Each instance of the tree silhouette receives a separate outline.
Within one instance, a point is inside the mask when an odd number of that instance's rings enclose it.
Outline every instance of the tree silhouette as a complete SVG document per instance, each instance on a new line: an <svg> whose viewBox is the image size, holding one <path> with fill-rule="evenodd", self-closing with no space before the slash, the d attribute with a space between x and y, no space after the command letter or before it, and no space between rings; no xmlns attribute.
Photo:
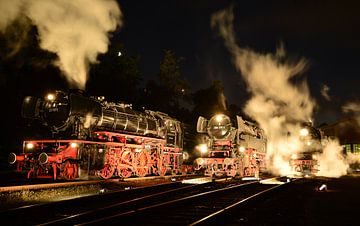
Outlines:
<svg viewBox="0 0 360 226"><path fill-rule="evenodd" d="M116 101L124 101L130 103L135 103L139 98L139 86L142 79L142 74L139 67L140 56L132 57L124 54L125 50L121 43L118 42L111 46L107 54L100 56L99 59L100 63L92 66L90 73L90 77L87 84L87 91L93 95L98 95L105 96L107 100Z"/></svg>
<svg viewBox="0 0 360 226"><path fill-rule="evenodd" d="M168 114L181 120L186 121L190 118L190 112L187 108L183 107L190 102L189 95L189 84L183 77L180 69L180 65L181 59L176 57L174 53L169 50L164 51L164 56L160 63L159 69L159 73L157 74L158 82L151 80L147 83L143 93L144 97L142 103L146 108L153 109L164 112Z"/></svg>

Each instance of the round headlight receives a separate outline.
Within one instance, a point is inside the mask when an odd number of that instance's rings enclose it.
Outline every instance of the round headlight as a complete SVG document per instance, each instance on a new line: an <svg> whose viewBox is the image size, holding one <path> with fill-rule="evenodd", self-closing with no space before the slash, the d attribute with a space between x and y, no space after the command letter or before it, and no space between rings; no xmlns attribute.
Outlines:
<svg viewBox="0 0 360 226"><path fill-rule="evenodd" d="M226 138L229 134L231 129L231 122L229 117L225 115L221 114L219 114L214 116L209 120L209 121L207 130L209 135L216 138L217 139L222 139Z"/></svg>

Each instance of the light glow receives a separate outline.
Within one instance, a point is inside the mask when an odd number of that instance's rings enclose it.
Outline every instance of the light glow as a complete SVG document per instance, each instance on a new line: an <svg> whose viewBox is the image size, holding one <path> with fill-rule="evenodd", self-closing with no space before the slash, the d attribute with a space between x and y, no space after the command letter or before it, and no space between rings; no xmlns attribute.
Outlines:
<svg viewBox="0 0 360 226"><path fill-rule="evenodd" d="M49 93L46 97L47 100L51 101L55 100L55 95L50 93L50 95Z"/></svg>
<svg viewBox="0 0 360 226"><path fill-rule="evenodd" d="M34 148L34 144L32 143L27 143L26 146L27 149L33 149Z"/></svg>
<svg viewBox="0 0 360 226"><path fill-rule="evenodd" d="M71 148L76 148L78 146L77 143L72 143L70 144Z"/></svg>
<svg viewBox="0 0 360 226"><path fill-rule="evenodd" d="M327 190L327 185L326 184L322 184L319 188L319 191L323 191Z"/></svg>
<svg viewBox="0 0 360 226"><path fill-rule="evenodd" d="M245 147L241 146L239 149L239 151L243 153L244 151L245 153Z"/></svg>
<svg viewBox="0 0 360 226"><path fill-rule="evenodd" d="M208 148L206 144L200 144L196 146L196 148L199 152L200 151L201 154L206 154L208 152Z"/></svg>
<svg viewBox="0 0 360 226"><path fill-rule="evenodd" d="M223 115L221 114L219 114L215 116L216 121L219 123L223 120Z"/></svg>
<svg viewBox="0 0 360 226"><path fill-rule="evenodd" d="M302 128L300 131L300 136L304 137L308 135L309 133L309 132L306 128Z"/></svg>
<svg viewBox="0 0 360 226"><path fill-rule="evenodd" d="M297 154L292 154L291 157L291 159L297 159Z"/></svg>

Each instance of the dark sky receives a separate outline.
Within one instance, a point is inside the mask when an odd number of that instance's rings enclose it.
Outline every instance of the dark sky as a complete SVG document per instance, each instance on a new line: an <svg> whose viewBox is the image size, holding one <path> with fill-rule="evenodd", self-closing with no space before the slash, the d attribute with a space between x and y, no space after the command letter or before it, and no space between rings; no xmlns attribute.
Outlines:
<svg viewBox="0 0 360 226"><path fill-rule="evenodd" d="M305 0L271 1L230 1L176 0L160 1L118 0L124 16L124 27L115 35L115 39L123 42L130 55L141 55L141 64L146 79L154 78L165 49L173 50L176 56L184 58L181 65L183 73L194 90L209 87L214 79L223 81L228 102L242 106L248 97L246 86L241 77L232 64L230 55L224 46L224 42L210 26L210 20L212 14L233 4L235 16L235 27L238 44L242 47L246 47L262 53L274 52L280 43L284 44L288 57L296 59L305 58L308 62L308 68L304 73L308 81L311 92L318 104L316 118L318 124L325 121L331 122L340 117L341 107L345 102L359 100L360 96L359 87L360 83L358 66L360 45L360 1L327 1ZM325 100L320 94L320 90L323 85L329 86L330 101Z"/></svg>

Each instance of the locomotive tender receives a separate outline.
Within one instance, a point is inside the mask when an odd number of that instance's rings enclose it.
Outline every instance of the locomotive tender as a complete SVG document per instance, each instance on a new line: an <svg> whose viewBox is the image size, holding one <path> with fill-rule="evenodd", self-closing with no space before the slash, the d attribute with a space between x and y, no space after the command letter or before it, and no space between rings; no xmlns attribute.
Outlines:
<svg viewBox="0 0 360 226"><path fill-rule="evenodd" d="M206 142L200 146L200 151L208 156L198 158L195 161L196 165L195 170L204 171L204 174L208 176L238 176L243 177L250 176L259 177L259 173L266 170L265 162L266 146L266 139L263 130L253 123L245 120L238 116L236 116L236 123L232 123L229 117L223 114L217 114L208 120L200 116L197 123L197 132L204 134Z"/></svg>
<svg viewBox="0 0 360 226"><path fill-rule="evenodd" d="M164 113L148 110L141 112L133 110L130 105L108 102L102 97L87 97L80 91L73 91L67 92L57 91L42 98L29 96L24 99L22 107L22 117L39 121L52 131L52 138L40 140L27 140L23 142L23 151L18 155L10 153L9 162L16 165L18 171L27 170L27 178L60 178L71 180L78 178L87 178L91 176L99 176L105 179L110 178L114 175L125 178L135 175L140 176L151 174L164 176L167 172L177 173L181 172L183 137L183 130L180 122Z"/></svg>

